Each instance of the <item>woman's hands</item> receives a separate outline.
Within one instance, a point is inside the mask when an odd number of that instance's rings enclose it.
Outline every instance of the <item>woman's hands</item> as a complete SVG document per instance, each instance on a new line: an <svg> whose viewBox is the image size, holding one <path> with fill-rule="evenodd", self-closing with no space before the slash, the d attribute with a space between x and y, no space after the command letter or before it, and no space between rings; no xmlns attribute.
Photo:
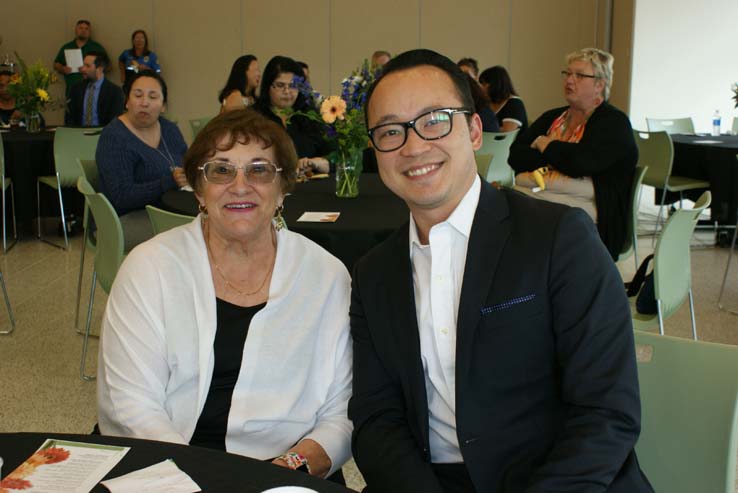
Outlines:
<svg viewBox="0 0 738 493"><path fill-rule="evenodd" d="M537 150L542 153L543 153L548 145L553 139L545 135L540 135L531 143L530 147Z"/></svg>
<svg viewBox="0 0 738 493"><path fill-rule="evenodd" d="M332 464L331 460L321 445L312 439L304 439L287 452L296 452L307 459L310 470L310 474L324 479L330 469ZM275 459L273 462L274 464L282 467L289 468L288 464L283 459Z"/></svg>
<svg viewBox="0 0 738 493"><path fill-rule="evenodd" d="M183 187L188 185L188 184L183 168L179 167L174 167L172 170L172 176L178 187Z"/></svg>
<svg viewBox="0 0 738 493"><path fill-rule="evenodd" d="M329 173L330 169L330 165L328 160L322 157L314 157L312 158L302 158L298 159L298 175L303 175L309 172L314 174L317 173Z"/></svg>

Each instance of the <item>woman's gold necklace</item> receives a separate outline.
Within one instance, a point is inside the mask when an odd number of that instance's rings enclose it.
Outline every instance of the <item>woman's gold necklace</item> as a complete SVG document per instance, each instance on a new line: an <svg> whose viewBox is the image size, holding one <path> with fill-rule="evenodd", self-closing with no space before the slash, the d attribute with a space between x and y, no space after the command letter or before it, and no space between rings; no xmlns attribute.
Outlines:
<svg viewBox="0 0 738 493"><path fill-rule="evenodd" d="M214 266L227 287L235 291L241 296L250 296L259 293L263 288L267 280L270 276L274 267L274 259L272 260L271 265L260 285L254 292L244 292L228 280L215 260L212 254L209 241L209 227L207 227L207 232L205 236L208 255ZM274 245L274 232L272 229L272 240ZM276 256L276 250L275 252L275 258Z"/></svg>

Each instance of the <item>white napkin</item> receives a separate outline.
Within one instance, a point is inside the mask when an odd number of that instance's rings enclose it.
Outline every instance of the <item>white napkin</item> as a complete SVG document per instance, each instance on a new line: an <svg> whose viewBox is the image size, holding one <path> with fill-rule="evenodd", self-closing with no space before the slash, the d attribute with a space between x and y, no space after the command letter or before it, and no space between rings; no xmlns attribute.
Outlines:
<svg viewBox="0 0 738 493"><path fill-rule="evenodd" d="M193 493L200 492L201 488L185 473L179 469L173 461L170 459L140 470L129 473L120 477L100 482L113 493L130 493L142 491L160 493Z"/></svg>

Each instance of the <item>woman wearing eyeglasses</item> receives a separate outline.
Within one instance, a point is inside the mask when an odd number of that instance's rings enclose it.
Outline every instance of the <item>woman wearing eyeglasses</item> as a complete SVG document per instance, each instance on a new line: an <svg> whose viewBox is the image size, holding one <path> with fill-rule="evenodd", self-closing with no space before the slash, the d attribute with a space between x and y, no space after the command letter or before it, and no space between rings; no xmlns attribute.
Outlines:
<svg viewBox="0 0 738 493"><path fill-rule="evenodd" d="M292 139L298 155L298 171L303 172L309 170L319 173L328 173L330 169L330 164L326 157L333 149L325 137L323 125L302 115L292 115L297 111L306 110L308 104L304 96L299 92L298 84L304 80L302 68L293 59L282 56L275 56L267 63L262 76L259 96L254 108L268 118L284 126Z"/></svg>
<svg viewBox="0 0 738 493"><path fill-rule="evenodd" d="M595 48L588 48L569 54L566 59L568 66L562 73L564 96L569 105L548 111L536 120L527 131L519 135L510 152L509 164L517 172L516 189L538 198L583 208L597 224L600 236L613 258L617 258L626 240L626 227L634 169L639 156L628 116L608 103L613 71L613 58L611 54Z"/></svg>
<svg viewBox="0 0 738 493"><path fill-rule="evenodd" d="M282 127L250 110L235 110L216 117L200 132L185 157L184 169L200 204L201 213L192 223L162 233L133 251L122 264L110 294L103 323L98 379L98 417L102 434L136 437L214 448L259 459L324 477L337 473L350 455L349 441L352 428L347 416L347 402L351 393L351 352L348 317L350 280L344 265L310 240L279 227L280 211L285 194L293 188L296 177L296 155L289 137Z"/></svg>

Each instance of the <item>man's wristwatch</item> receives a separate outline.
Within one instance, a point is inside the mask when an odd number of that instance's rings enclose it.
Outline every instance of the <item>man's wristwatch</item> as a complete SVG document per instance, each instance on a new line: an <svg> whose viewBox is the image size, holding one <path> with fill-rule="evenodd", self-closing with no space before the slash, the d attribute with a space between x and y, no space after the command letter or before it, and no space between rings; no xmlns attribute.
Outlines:
<svg viewBox="0 0 738 493"><path fill-rule="evenodd" d="M276 458L284 461L290 469L303 471L309 474L310 472L310 468L306 457L296 452L290 451Z"/></svg>

